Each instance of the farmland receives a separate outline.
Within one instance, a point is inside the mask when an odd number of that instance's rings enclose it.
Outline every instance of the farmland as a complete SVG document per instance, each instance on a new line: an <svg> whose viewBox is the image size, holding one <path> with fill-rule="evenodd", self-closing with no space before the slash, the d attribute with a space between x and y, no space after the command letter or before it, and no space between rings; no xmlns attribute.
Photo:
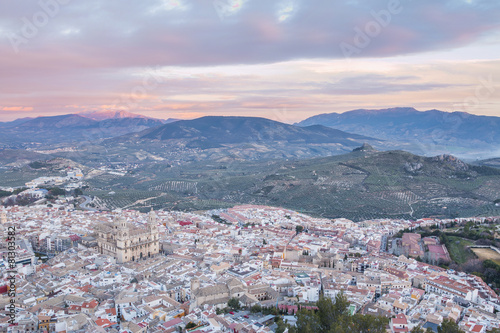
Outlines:
<svg viewBox="0 0 500 333"><path fill-rule="evenodd" d="M500 206L496 206L494 201L500 197L500 170L492 168L469 165L449 156L442 156L433 158L418 156L402 151L381 152L369 148L341 155L310 159L246 160L231 159L227 156L223 159L178 164L171 160L145 159L139 163L129 164L125 162L97 168L85 165L85 195L97 197L107 209L123 208L144 210L151 206L157 209L171 209L194 210L229 207L240 203L279 206L303 212L314 216L332 218L343 217L356 221L381 218L393 218L414 219L425 217L447 218L475 216L500 216ZM27 166L16 168L5 168L0 170L0 186L19 186L38 176L59 173L64 169L52 164L50 168L34 169ZM57 159L62 165L67 165L69 160ZM119 167L122 172L114 173ZM80 159L85 160L83 154Z"/></svg>
<svg viewBox="0 0 500 333"><path fill-rule="evenodd" d="M151 204L156 208L193 210L231 206L241 203L281 206L317 216L334 218L343 217L356 221L366 219L385 218L456 217L461 216L498 215L500 208L491 200L498 192L497 185L500 180L500 171L493 169L482 175L480 169L448 159L425 158L401 151L381 152L369 152L357 151L348 154L323 158L285 161L281 160L270 161L220 162L203 163L197 162L181 166L169 165L159 162L145 164L123 177L103 175L87 180L92 190L115 191L115 196L104 195L103 200L111 207L143 207Z"/></svg>
<svg viewBox="0 0 500 333"><path fill-rule="evenodd" d="M500 265L500 254L494 250L490 248L471 248L472 251L477 255L480 260L490 260Z"/></svg>

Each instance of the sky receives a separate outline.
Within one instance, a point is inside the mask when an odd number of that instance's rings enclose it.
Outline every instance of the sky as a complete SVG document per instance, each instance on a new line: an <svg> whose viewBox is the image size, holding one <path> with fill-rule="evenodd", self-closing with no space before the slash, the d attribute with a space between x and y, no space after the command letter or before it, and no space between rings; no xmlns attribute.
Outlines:
<svg viewBox="0 0 500 333"><path fill-rule="evenodd" d="M500 116L500 0L343 0L143 0L139 1L117 0L26 0L0 2L0 121L9 121L17 118L112 110L122 110L157 118L178 118L187 119L208 115L259 116L290 123L321 113L340 112L363 108L414 107L419 110L461 111L481 115Z"/></svg>

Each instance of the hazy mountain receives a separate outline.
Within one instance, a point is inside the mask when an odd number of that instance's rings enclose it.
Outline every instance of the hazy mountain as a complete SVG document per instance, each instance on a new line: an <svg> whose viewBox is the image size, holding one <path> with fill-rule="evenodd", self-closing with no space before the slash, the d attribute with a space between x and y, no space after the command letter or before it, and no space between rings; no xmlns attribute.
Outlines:
<svg viewBox="0 0 500 333"><path fill-rule="evenodd" d="M0 141L4 144L3 148L9 147L14 148L36 146L46 146L70 143L79 143L93 141L117 136L133 132L138 132L148 128L161 125L163 121L154 119L140 117L136 118L123 117L111 118L98 121L80 115L72 114L68 115L41 117L20 121L11 122L9 126L4 126L0 134Z"/></svg>
<svg viewBox="0 0 500 333"><path fill-rule="evenodd" d="M352 134L318 125L305 127L294 126L263 118L253 117L228 117L209 116L191 120L183 120L168 124L139 133L138 136L142 139L160 140L177 139L184 139L195 140L200 142L204 141L219 144L232 144L243 143L283 141L293 143L336 143L348 146L355 146L364 141L368 140L373 141L375 139L355 134Z"/></svg>
<svg viewBox="0 0 500 333"><path fill-rule="evenodd" d="M335 113L316 115L298 123L299 126L308 126L319 124L346 131L379 138L384 140L397 141L408 144L404 148L427 155L443 152L450 152L469 158L493 157L500 155L500 117L474 115L463 112L455 112L451 113L435 110L421 112L411 108L390 108L392 109L370 110L363 109L350 111L343 113Z"/></svg>
<svg viewBox="0 0 500 333"><path fill-rule="evenodd" d="M488 166L491 167L500 168L500 158L492 158L490 159L482 160L474 163L476 164L484 166Z"/></svg>
<svg viewBox="0 0 500 333"><path fill-rule="evenodd" d="M105 110L101 111L83 112L76 114L90 119L100 121L109 119L132 118L136 118L149 119L153 120L160 121L164 124L175 122L181 120L174 118L162 119L150 117L121 110L120 111Z"/></svg>
<svg viewBox="0 0 500 333"><path fill-rule="evenodd" d="M30 120L34 118L28 117L24 118L20 118L13 121L7 122L0 122L0 128L3 128L14 127Z"/></svg>
<svg viewBox="0 0 500 333"><path fill-rule="evenodd" d="M115 111L113 110L103 110L101 111L81 112L76 115L79 115L91 119L99 121L108 119L129 118L136 118L151 119L160 120L155 118L154 118L132 113L122 110Z"/></svg>
<svg viewBox="0 0 500 333"><path fill-rule="evenodd" d="M150 161L168 160L178 164L183 164L201 160L226 161L291 158L296 159L335 155L348 152L365 141L377 146L383 144L379 140L364 136L352 134L322 126L301 127L282 123L263 118L251 117L219 117L212 116L189 120L183 120L153 128L137 133L109 139L102 142L106 149L93 149L92 158L106 159L110 161L135 163L139 161L143 163Z"/></svg>
<svg viewBox="0 0 500 333"><path fill-rule="evenodd" d="M179 121L182 119L172 118L168 118L166 119L161 121L165 124L166 124L174 122Z"/></svg>

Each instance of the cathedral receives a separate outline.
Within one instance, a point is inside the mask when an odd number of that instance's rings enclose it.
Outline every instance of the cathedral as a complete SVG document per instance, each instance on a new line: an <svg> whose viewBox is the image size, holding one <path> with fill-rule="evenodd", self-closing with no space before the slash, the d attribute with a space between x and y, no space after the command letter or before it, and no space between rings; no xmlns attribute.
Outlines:
<svg viewBox="0 0 500 333"><path fill-rule="evenodd" d="M117 263L121 263L138 260L144 258L150 257L159 253L159 233L155 213L151 210L148 216L146 228L136 227L132 224L127 222L123 217L116 217L112 223L101 223L96 228L98 247L99 253L110 255L117 259Z"/></svg>

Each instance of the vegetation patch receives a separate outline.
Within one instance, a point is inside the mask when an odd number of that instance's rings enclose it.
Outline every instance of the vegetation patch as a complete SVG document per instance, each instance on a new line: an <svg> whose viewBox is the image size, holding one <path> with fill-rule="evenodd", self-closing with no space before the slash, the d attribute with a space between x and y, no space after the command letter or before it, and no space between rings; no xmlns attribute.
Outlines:
<svg viewBox="0 0 500 333"><path fill-rule="evenodd" d="M448 241L447 248L452 260L459 264L462 264L466 262L470 259L474 259L475 257L474 255L468 247L474 244L473 242L460 237L448 236Z"/></svg>

